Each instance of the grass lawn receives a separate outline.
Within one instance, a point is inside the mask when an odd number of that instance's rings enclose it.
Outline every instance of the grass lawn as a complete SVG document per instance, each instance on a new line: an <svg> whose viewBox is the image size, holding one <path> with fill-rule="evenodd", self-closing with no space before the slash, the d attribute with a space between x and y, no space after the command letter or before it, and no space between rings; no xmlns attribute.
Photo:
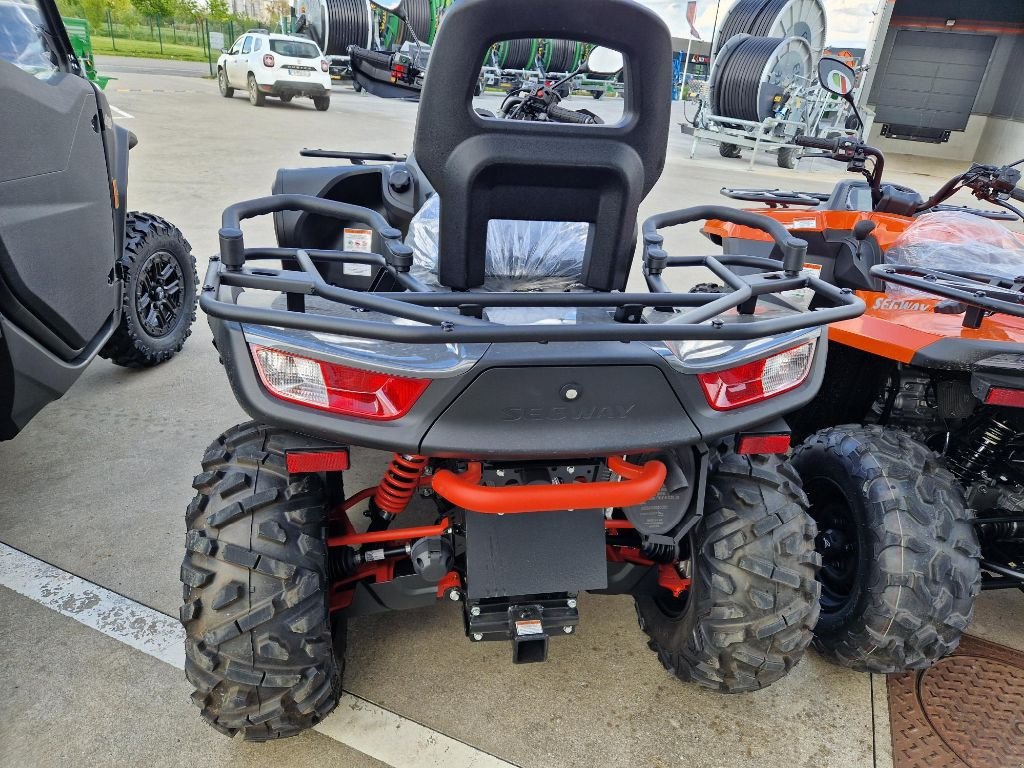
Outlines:
<svg viewBox="0 0 1024 768"><path fill-rule="evenodd" d="M159 42L116 38L116 49L111 44L111 39L94 33L92 37L93 53L103 55L114 55L134 57L161 58L202 62L207 62L207 56L203 48L189 45L174 44L164 40L162 54Z"/></svg>

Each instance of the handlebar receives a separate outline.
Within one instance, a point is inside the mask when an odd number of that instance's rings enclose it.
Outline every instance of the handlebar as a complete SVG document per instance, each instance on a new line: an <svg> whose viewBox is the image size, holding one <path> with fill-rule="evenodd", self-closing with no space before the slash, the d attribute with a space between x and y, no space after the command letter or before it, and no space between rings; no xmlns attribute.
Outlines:
<svg viewBox="0 0 1024 768"><path fill-rule="evenodd" d="M552 104L546 109L548 117L557 122L565 123L586 124L594 124L598 121L592 116L572 110L566 109L556 104Z"/></svg>
<svg viewBox="0 0 1024 768"><path fill-rule="evenodd" d="M803 135L795 137L794 143L799 146L827 151L833 153L837 152L839 148L839 139L829 139Z"/></svg>
<svg viewBox="0 0 1024 768"><path fill-rule="evenodd" d="M1024 202L1024 188L1020 187L1014 187L1014 189L1009 193L1011 198L1019 202Z"/></svg>

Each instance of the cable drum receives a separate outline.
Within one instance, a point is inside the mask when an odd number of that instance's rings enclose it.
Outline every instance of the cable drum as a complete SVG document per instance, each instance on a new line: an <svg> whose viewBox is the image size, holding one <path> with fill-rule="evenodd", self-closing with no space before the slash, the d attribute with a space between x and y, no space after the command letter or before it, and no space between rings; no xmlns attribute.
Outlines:
<svg viewBox="0 0 1024 768"><path fill-rule="evenodd" d="M719 54L711 77L710 92L711 107L715 115L749 121L760 122L772 114L774 98L785 90L787 86L799 80L809 80L814 65L810 46L804 38L796 37L782 39L737 35L728 41Z"/></svg>
<svg viewBox="0 0 1024 768"><path fill-rule="evenodd" d="M728 41L737 35L746 33L756 37L774 37L778 38L801 37L809 43L815 60L820 56L824 48L827 29L827 16L822 0L740 0L730 10L722 24L716 45L716 53L720 52Z"/></svg>
<svg viewBox="0 0 1024 768"><path fill-rule="evenodd" d="M320 18L311 23L318 42L326 55L347 55L347 51L350 46L369 48L371 44L373 21L371 9L367 0L320 0Z"/></svg>
<svg viewBox="0 0 1024 768"><path fill-rule="evenodd" d="M546 43L545 70L549 72L564 73L572 71L577 52L577 41L549 39Z"/></svg>
<svg viewBox="0 0 1024 768"><path fill-rule="evenodd" d="M534 69L538 41L531 39L505 40L500 44L499 55L500 67L507 69Z"/></svg>
<svg viewBox="0 0 1024 768"><path fill-rule="evenodd" d="M750 34L758 36L786 38L791 37L798 37L808 41L815 61L821 56L824 48L827 31L827 15L822 0L771 0L758 17Z"/></svg>
<svg viewBox="0 0 1024 768"><path fill-rule="evenodd" d="M751 29L764 6L768 5L772 0L738 0L729 11L722 23L718 36L715 52L720 52L726 43L735 36L739 34L752 34Z"/></svg>
<svg viewBox="0 0 1024 768"><path fill-rule="evenodd" d="M430 0L404 0L403 7L407 15L407 23L420 41L424 43L429 43L433 35L433 28L432 9ZM406 32L406 39L411 38Z"/></svg>

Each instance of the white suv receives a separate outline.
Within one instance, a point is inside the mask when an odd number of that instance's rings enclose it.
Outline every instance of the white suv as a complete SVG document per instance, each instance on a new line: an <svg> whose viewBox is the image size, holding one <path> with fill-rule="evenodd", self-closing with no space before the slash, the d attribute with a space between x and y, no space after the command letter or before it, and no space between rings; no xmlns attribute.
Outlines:
<svg viewBox="0 0 1024 768"><path fill-rule="evenodd" d="M262 107L268 94L289 103L294 96L311 97L317 110L325 111L329 108L332 85L327 61L316 44L308 38L271 34L264 30L251 30L238 38L229 50L225 51L218 59L217 73L220 92L226 98L232 97L236 88L246 88L252 105Z"/></svg>

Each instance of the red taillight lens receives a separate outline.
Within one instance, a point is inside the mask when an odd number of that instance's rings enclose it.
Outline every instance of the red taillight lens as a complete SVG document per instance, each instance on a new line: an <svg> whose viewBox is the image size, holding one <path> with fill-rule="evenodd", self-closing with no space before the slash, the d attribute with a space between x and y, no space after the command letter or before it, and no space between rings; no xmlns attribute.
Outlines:
<svg viewBox="0 0 1024 768"><path fill-rule="evenodd" d="M296 355L271 348L253 345L252 352L257 370L264 385L269 392L280 399L343 415L375 420L392 420L405 416L429 385L430 380L407 378L356 369Z"/></svg>
<svg viewBox="0 0 1024 768"><path fill-rule="evenodd" d="M763 359L721 371L699 374L698 378L710 406L716 410L725 411L760 402L796 388L807 378L814 356L815 342L811 341Z"/></svg>
<svg viewBox="0 0 1024 768"><path fill-rule="evenodd" d="M322 71L326 73L329 72L329 65L327 61L325 60L321 60L320 65Z"/></svg>
<svg viewBox="0 0 1024 768"><path fill-rule="evenodd" d="M267 67L275 67L275 59L273 55L268 53L264 55L263 60L263 64Z"/></svg>
<svg viewBox="0 0 1024 768"><path fill-rule="evenodd" d="M1015 389L1000 387L991 387L985 398L985 403L991 405L1024 408L1024 389Z"/></svg>

